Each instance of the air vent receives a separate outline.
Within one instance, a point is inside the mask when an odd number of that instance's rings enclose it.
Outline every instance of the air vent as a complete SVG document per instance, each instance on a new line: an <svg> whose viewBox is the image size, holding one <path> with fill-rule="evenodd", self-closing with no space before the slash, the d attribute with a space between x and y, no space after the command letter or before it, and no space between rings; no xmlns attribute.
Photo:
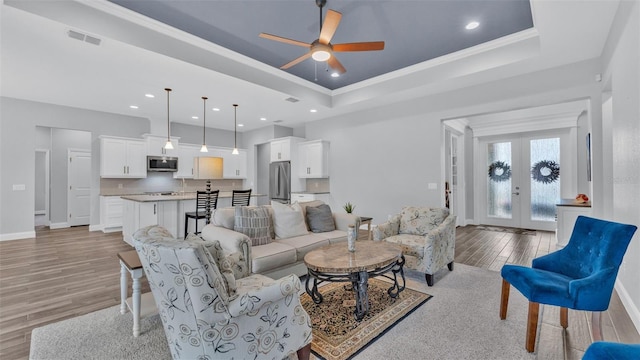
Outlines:
<svg viewBox="0 0 640 360"><path fill-rule="evenodd" d="M276 120L272 122L276 123L280 123L284 121L282 120Z"/></svg>
<svg viewBox="0 0 640 360"><path fill-rule="evenodd" d="M84 41L88 43L96 45L100 45L101 41L101 39L92 36L73 30L68 30L68 33L67 31L69 37L77 40Z"/></svg>
<svg viewBox="0 0 640 360"><path fill-rule="evenodd" d="M286 98L285 101L287 101L293 103L299 102L299 100L293 97L288 97L290 98Z"/></svg>

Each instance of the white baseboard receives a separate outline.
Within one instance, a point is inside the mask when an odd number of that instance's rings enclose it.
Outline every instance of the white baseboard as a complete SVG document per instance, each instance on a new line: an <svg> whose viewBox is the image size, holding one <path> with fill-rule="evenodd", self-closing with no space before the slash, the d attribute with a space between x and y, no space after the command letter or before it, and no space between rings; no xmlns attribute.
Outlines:
<svg viewBox="0 0 640 360"><path fill-rule="evenodd" d="M64 222L60 223L50 223L49 227L53 230L54 229L69 228L70 226L67 222Z"/></svg>
<svg viewBox="0 0 640 360"><path fill-rule="evenodd" d="M478 225L476 224L475 224L475 220L473 219L465 219L464 222L464 226L471 225Z"/></svg>
<svg viewBox="0 0 640 360"><path fill-rule="evenodd" d="M619 280L616 279L615 288L620 298L632 321L637 331L640 333L640 310L634 302L624 286Z"/></svg>
<svg viewBox="0 0 640 360"><path fill-rule="evenodd" d="M35 215L46 215L46 210L36 210L35 213Z"/></svg>
<svg viewBox="0 0 640 360"><path fill-rule="evenodd" d="M14 240L35 238L37 236L36 235L35 231L30 231L26 232L17 233L5 234L0 234L0 241Z"/></svg>
<svg viewBox="0 0 640 360"><path fill-rule="evenodd" d="M102 224L97 224L99 225L91 225L89 226L89 230L90 232L97 231L103 231L104 228Z"/></svg>

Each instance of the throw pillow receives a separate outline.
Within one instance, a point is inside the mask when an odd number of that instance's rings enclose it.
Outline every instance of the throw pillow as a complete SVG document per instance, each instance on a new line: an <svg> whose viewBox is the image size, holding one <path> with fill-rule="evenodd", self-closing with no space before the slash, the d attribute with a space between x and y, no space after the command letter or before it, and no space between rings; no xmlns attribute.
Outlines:
<svg viewBox="0 0 640 360"><path fill-rule="evenodd" d="M297 202L300 206L302 210L304 220L305 219L307 219L306 216L306 208L309 207L316 207L322 204L324 204L324 202L320 200L312 200L314 201L298 202ZM311 229L309 226L308 221L306 225L307 226L307 230L310 231Z"/></svg>
<svg viewBox="0 0 640 360"><path fill-rule="evenodd" d="M335 224L332 213L330 208L328 204L323 204L316 207L306 206L306 219L311 231L315 233L325 232L332 231L336 229Z"/></svg>
<svg viewBox="0 0 640 360"><path fill-rule="evenodd" d="M218 270L222 277L223 287L229 299L235 298L237 287L235 275L232 262L234 261L234 257L224 255L223 250L218 240L210 241L212 240L206 240L199 236L191 233L185 238L185 242L196 245L203 244L209 256L210 256L209 261L217 265ZM219 288L217 291L221 291Z"/></svg>
<svg viewBox="0 0 640 360"><path fill-rule="evenodd" d="M242 233L248 236L252 242L252 246L257 246L267 244L271 242L270 229L270 216L267 208L263 206L256 207L236 206L235 209L235 216L234 231Z"/></svg>
<svg viewBox="0 0 640 360"><path fill-rule="evenodd" d="M273 201L272 200L271 205L274 212L274 225L276 237L281 238L288 238L308 234L307 228L300 205L296 203L291 205L283 204Z"/></svg>

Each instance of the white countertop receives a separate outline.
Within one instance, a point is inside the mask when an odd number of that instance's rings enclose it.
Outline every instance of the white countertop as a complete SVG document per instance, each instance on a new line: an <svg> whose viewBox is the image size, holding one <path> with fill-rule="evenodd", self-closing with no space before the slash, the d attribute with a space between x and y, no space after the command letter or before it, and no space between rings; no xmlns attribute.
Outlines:
<svg viewBox="0 0 640 360"><path fill-rule="evenodd" d="M183 194L179 193L175 195L151 195L147 194L137 195L124 195L120 196L122 199L140 202L168 201L191 200L196 199L196 192L189 192ZM226 192L219 192L218 198L232 198L232 191ZM267 196L262 194L252 194L251 197L256 197Z"/></svg>

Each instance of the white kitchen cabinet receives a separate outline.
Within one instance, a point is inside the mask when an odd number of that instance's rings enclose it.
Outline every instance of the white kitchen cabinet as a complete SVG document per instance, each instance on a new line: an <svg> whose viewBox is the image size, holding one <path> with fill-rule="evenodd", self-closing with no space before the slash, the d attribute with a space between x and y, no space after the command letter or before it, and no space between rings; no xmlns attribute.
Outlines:
<svg viewBox="0 0 640 360"><path fill-rule="evenodd" d="M591 216L591 206L590 202L582 204L577 203L572 199L562 199L560 203L556 205L557 215L557 223L556 238L558 247L563 247L567 245L572 233L577 217L581 215L587 216Z"/></svg>
<svg viewBox="0 0 640 360"><path fill-rule="evenodd" d="M305 140L305 139L293 137L288 137L284 138L274 139L270 141L270 147L271 151L270 156L270 162L285 161L290 161L294 160L298 156L293 156L298 153L296 153L298 143Z"/></svg>
<svg viewBox="0 0 640 360"><path fill-rule="evenodd" d="M209 156L208 153L202 153L199 151L201 147L200 145L188 145L184 144L180 146L178 152L178 170L173 177L180 178L193 178L194 174L193 166L195 157L204 156Z"/></svg>
<svg viewBox="0 0 640 360"><path fill-rule="evenodd" d="M171 137L171 141L174 148L168 150L163 147L166 145L167 137L146 134L142 136L145 138L147 146L147 155L156 156L170 156L175 157L179 156L179 138Z"/></svg>
<svg viewBox="0 0 640 360"><path fill-rule="evenodd" d="M147 149L146 142L142 140L111 137L102 137L99 138L101 143L100 162L100 173L102 178L144 178L147 176L146 165L146 155Z"/></svg>
<svg viewBox="0 0 640 360"><path fill-rule="evenodd" d="M228 148L213 147L209 149L209 156L219 157L223 158L223 179L246 179L247 175L247 150L238 148L239 154L236 155L232 154L233 148Z"/></svg>
<svg viewBox="0 0 640 360"><path fill-rule="evenodd" d="M298 173L301 178L329 178L329 142L322 140L314 140L312 141L302 142L298 144L298 148L300 165L298 167Z"/></svg>
<svg viewBox="0 0 640 360"><path fill-rule="evenodd" d="M133 246L132 234L139 229L151 225L158 225L158 202L140 202L123 199L123 229L122 229L124 241Z"/></svg>
<svg viewBox="0 0 640 360"><path fill-rule="evenodd" d="M123 224L123 200L118 196L100 196L100 214L102 230L105 233L121 231Z"/></svg>
<svg viewBox="0 0 640 360"><path fill-rule="evenodd" d="M239 149L239 154L235 155L233 154L229 154L224 157L223 164L223 178L228 179L245 179L247 175L247 151L243 149Z"/></svg>

